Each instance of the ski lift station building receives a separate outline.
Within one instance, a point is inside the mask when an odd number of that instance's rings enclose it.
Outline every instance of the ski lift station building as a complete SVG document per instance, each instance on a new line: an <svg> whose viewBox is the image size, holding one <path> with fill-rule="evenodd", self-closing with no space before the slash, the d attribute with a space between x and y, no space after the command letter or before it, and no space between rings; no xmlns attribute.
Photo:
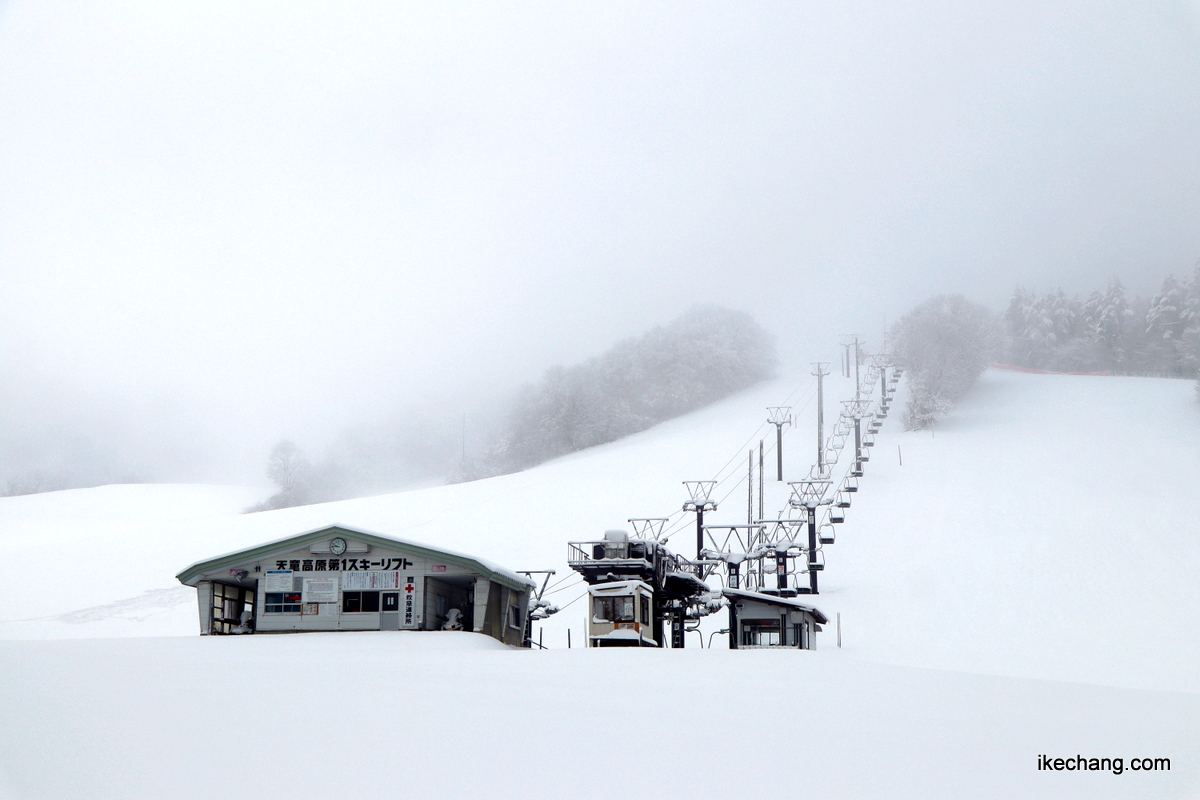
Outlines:
<svg viewBox="0 0 1200 800"><path fill-rule="evenodd" d="M730 648L735 649L749 649L787 647L802 649L815 649L816 633L822 630L821 625L829 622L824 614L813 606L796 599L747 590L725 588L722 592L730 606Z"/></svg>
<svg viewBox="0 0 1200 800"><path fill-rule="evenodd" d="M192 564L176 576L184 585L196 587L201 635L327 631L465 630L483 633L515 647L523 643L533 581L481 559L335 524Z"/></svg>

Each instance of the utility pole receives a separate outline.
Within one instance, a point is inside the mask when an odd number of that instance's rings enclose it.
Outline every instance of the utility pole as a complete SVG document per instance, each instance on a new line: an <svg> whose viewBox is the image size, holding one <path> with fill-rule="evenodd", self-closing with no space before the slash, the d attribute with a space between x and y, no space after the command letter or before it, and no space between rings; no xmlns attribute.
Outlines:
<svg viewBox="0 0 1200 800"><path fill-rule="evenodd" d="M697 538L696 557L699 562L704 546L704 527L703 520L705 511L714 511L718 508L716 502L708 499L717 481L682 481L689 493L690 501L683 503L683 512L695 512L697 516L697 523L696 530ZM703 580L703 575L699 576Z"/></svg>
<svg viewBox="0 0 1200 800"><path fill-rule="evenodd" d="M748 495L747 518L747 524L753 523L753 513L754 505L753 501L754 495L754 451L751 449L748 456Z"/></svg>
<svg viewBox="0 0 1200 800"><path fill-rule="evenodd" d="M792 424L792 419L790 413L792 407L768 407L768 423L776 426L777 430L777 481L782 482L782 427L786 424Z"/></svg>
<svg viewBox="0 0 1200 800"><path fill-rule="evenodd" d="M759 447L759 456L758 460L759 474L759 486L758 519L763 518L764 498L764 443L760 438Z"/></svg>
<svg viewBox="0 0 1200 800"><path fill-rule="evenodd" d="M814 362L815 370L812 374L817 377L817 460L818 474L825 474L824 455L823 412L823 377L829 374L828 362ZM760 517L762 516L760 509Z"/></svg>
<svg viewBox="0 0 1200 800"><path fill-rule="evenodd" d="M859 368L861 359L860 350L860 343L856 334L853 339L855 357L854 360L854 372L856 391L856 399L860 397L861 388L860 387L860 381Z"/></svg>

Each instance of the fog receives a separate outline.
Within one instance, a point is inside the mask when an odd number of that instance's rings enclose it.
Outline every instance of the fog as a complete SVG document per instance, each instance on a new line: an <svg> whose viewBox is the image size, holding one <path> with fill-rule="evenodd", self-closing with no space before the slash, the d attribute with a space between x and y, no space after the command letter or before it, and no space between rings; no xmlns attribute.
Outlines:
<svg viewBox="0 0 1200 800"><path fill-rule="evenodd" d="M556 364L571 364L706 302L746 311L777 335L784 363L836 358L838 334L856 332L877 344L886 323L936 292L957 292L1000 311L1016 285L1087 293L1118 277L1131 293L1151 294L1168 274L1185 275L1200 255L1200 17L1196 5L1166 2L912 3L189 4L0 3L0 479L16 470L96 463L121 479L260 481L270 444L288 436L315 453L348 426L419 413L481 423L516 388Z"/></svg>

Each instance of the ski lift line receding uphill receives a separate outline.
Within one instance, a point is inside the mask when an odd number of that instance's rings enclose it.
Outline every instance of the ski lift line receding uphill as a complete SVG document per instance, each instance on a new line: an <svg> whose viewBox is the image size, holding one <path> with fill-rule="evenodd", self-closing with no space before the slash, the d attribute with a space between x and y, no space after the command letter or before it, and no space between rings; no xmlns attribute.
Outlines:
<svg viewBox="0 0 1200 800"><path fill-rule="evenodd" d="M797 428L787 411L804 411L820 393L820 379L825 373L818 364L802 406L768 407L768 417L717 472L713 480L683 480L690 500L668 517L630 519L634 537L622 530L606 530L602 541L568 541L568 563L589 587L588 646L649 646L681 648L702 617L725 609L729 615L730 647L811 647L811 636L826 619L799 597L819 594L817 576L826 568L823 547L836 541L836 523L842 522L864 458L861 428L872 387L880 384L882 413L870 416L868 434L877 432L891 393L880 366L868 370L865 382L856 373L855 400L847 401L829 440L824 438L820 408L817 415L818 433L816 461L805 477L788 483L793 491L775 519L765 518L762 493L764 456L768 450L763 433L769 424L778 426L771 448L777 458L782 455L781 423ZM747 486L751 487L746 523L737 525L705 524L704 514L727 502ZM664 546L668 539L691 524L691 512L695 512L696 559L674 554ZM757 519L753 507L755 451L750 449L749 468L743 470L742 453L758 437L759 502ZM579 583L559 583L543 594L579 589ZM803 395L803 383L791 391L784 403ZM854 461L849 464L847 440L853 431ZM715 593L705 581L717 580L721 586ZM574 605L584 594L579 594L563 607ZM784 478L781 460L778 479Z"/></svg>

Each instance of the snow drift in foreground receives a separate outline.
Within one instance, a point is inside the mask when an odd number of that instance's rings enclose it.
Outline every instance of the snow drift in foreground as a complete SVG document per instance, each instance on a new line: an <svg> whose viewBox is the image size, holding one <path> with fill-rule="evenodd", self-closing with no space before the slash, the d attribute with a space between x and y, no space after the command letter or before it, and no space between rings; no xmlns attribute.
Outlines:
<svg viewBox="0 0 1200 800"><path fill-rule="evenodd" d="M0 660L21 666L0 683L0 704L7 718L0 739L9 794L20 798L203 798L243 792L271 800L307 796L369 800L400 797L591 798L696 796L738 798L780 794L840 798L1108 798L1193 796L1200 696L884 666L837 652L598 650L517 651L472 634L338 634L0 643ZM1172 757L1171 771L1038 772L1038 756L1116 758Z"/></svg>

